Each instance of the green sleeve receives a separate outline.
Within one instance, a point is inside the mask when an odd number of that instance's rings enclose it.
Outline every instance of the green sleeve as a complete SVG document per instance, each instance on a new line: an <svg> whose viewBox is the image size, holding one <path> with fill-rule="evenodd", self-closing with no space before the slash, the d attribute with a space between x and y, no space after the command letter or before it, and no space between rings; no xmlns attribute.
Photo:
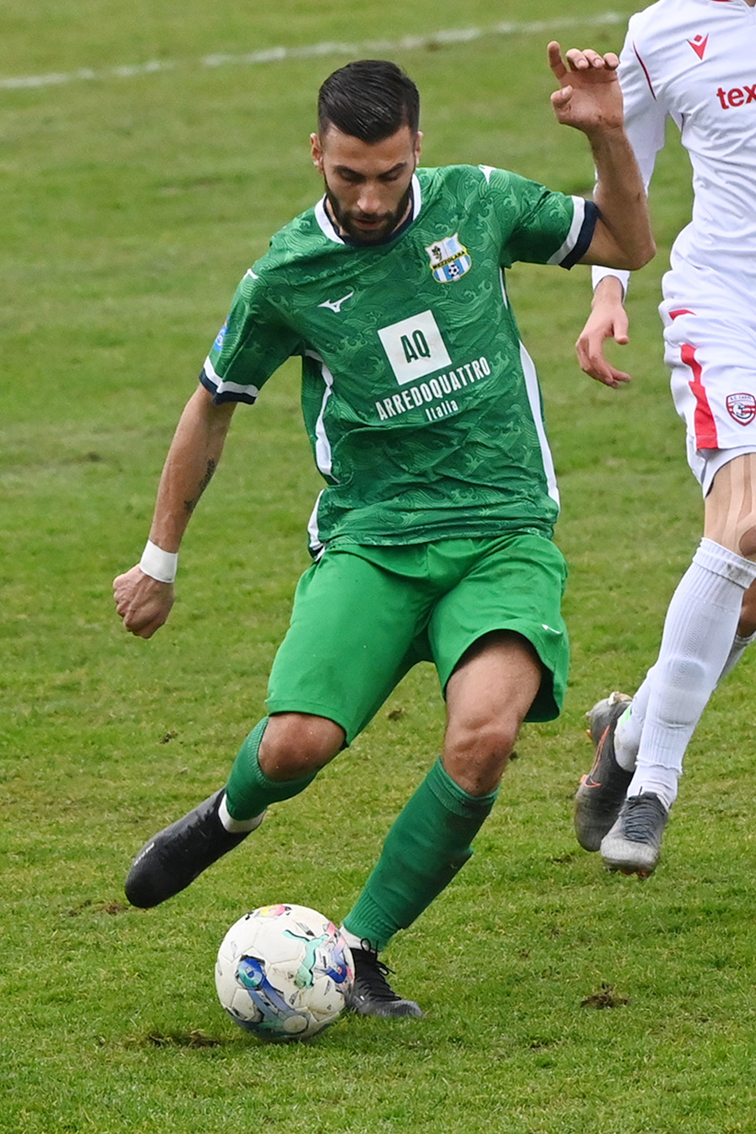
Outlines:
<svg viewBox="0 0 756 1134"><path fill-rule="evenodd" d="M496 212L502 223L502 266L509 267L517 261L543 264L562 261L553 259L566 246L565 255L573 249L573 229L578 228L574 235L574 243L579 239L581 226L575 226L575 199L568 195L550 190L540 184L505 170L493 169L488 172L488 190L494 198Z"/></svg>
<svg viewBox="0 0 756 1134"><path fill-rule="evenodd" d="M242 279L236 291L227 320L217 337L205 363L200 381L213 393L216 402L235 401L253 403L262 385L290 356L302 353L303 347L298 336L277 311L275 303L275 286L268 277L262 264L256 264Z"/></svg>

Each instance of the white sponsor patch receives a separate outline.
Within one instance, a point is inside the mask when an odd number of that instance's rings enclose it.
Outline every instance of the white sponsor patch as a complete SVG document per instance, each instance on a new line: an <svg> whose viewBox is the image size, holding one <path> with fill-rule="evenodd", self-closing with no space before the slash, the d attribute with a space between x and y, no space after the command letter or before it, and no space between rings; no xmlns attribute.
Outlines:
<svg viewBox="0 0 756 1134"><path fill-rule="evenodd" d="M381 329L378 333L399 385L403 385L416 379L443 369L451 364L451 360L432 312L429 310Z"/></svg>

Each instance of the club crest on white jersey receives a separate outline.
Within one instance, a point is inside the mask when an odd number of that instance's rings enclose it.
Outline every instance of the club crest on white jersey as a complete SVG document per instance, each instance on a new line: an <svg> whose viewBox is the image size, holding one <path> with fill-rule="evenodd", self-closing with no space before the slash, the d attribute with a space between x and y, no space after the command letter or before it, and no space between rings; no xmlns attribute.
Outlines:
<svg viewBox="0 0 756 1134"><path fill-rule="evenodd" d="M753 394L742 392L744 393L734 393L727 396L726 405L728 412L734 421L741 425L749 425L756 417L756 399Z"/></svg>
<svg viewBox="0 0 756 1134"><path fill-rule="evenodd" d="M431 270L434 277L439 283L454 282L468 272L472 266L472 260L466 247L460 243L458 232L429 246L425 249L429 256Z"/></svg>

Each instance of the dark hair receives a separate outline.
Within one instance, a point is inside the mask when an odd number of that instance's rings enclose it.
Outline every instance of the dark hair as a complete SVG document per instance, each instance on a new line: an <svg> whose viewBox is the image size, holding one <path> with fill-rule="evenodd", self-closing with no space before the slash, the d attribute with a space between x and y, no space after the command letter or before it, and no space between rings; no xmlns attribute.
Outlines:
<svg viewBox="0 0 756 1134"><path fill-rule="evenodd" d="M318 98L318 124L321 135L332 125L344 133L370 144L385 140L406 125L414 135L418 132L419 116L419 93L413 81L394 63L382 60L363 60L350 63L331 74L321 86Z"/></svg>

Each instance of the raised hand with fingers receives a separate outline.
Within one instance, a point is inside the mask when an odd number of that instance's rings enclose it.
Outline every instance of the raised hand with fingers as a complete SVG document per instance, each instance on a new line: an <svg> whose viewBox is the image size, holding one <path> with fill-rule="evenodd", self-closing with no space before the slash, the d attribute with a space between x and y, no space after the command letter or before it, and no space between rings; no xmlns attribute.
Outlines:
<svg viewBox="0 0 756 1134"><path fill-rule="evenodd" d="M620 60L614 52L602 55L590 48L584 50L572 49L566 53L566 63L558 42L553 41L548 44L548 56L551 69L560 84L560 89L552 94L551 101L558 121L587 133L597 130L621 129L623 125L623 103L616 72Z"/></svg>

